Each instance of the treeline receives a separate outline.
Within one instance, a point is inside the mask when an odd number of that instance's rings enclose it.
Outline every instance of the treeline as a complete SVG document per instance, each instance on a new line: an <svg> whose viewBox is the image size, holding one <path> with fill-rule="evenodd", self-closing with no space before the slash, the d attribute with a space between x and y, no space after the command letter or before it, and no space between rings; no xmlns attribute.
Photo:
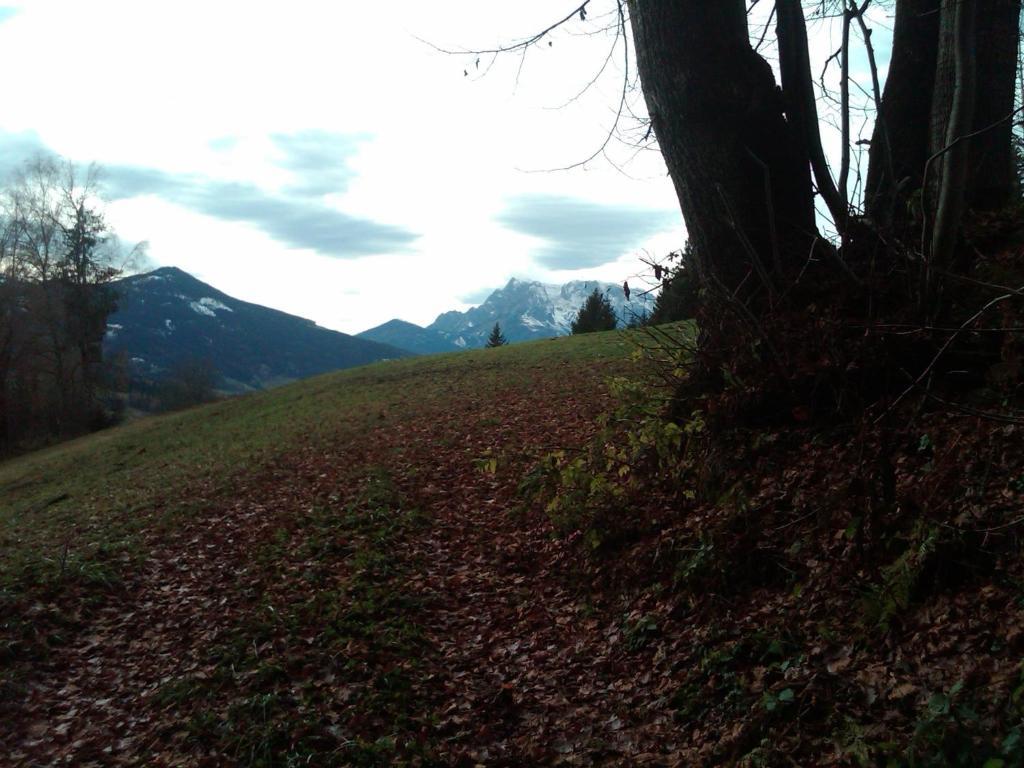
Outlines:
<svg viewBox="0 0 1024 768"><path fill-rule="evenodd" d="M103 215L94 170L81 174L72 164L52 158L37 158L26 165L0 191L0 454L7 454L101 427L111 419L111 403L103 396L111 387L111 370L103 363L102 346L108 316L116 309L116 297L110 284L140 249L125 253Z"/></svg>

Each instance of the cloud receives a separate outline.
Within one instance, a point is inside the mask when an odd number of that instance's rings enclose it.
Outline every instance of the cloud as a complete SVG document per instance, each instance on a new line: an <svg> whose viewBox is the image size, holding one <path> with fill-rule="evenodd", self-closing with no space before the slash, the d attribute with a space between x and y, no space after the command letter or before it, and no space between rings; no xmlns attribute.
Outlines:
<svg viewBox="0 0 1024 768"><path fill-rule="evenodd" d="M27 161L39 156L54 156L53 152L46 146L34 131L29 131L14 133L0 131L0 182L9 180L12 175L23 167ZM0 14L5 9L0 8Z"/></svg>
<svg viewBox="0 0 1024 768"><path fill-rule="evenodd" d="M192 175L176 175L155 169L133 166L114 166L103 169L102 178L105 195L112 200L151 195L216 218L253 225L277 241L294 248L309 249L337 258L352 258L404 250L416 240L418 235L402 228L352 216L322 203L304 198L268 192L252 184L223 181Z"/></svg>
<svg viewBox="0 0 1024 768"><path fill-rule="evenodd" d="M276 164L290 172L296 177L296 183L288 190L295 194L314 197L344 192L356 174L349 166L350 159L356 152L360 143L369 137L311 130L293 134L277 134L271 137L275 145L282 154L282 159Z"/></svg>
<svg viewBox="0 0 1024 768"><path fill-rule="evenodd" d="M546 268L560 270L592 268L614 261L653 235L681 226L681 215L676 211L609 205L571 198L546 195L525 195L513 199L507 209L498 216L498 221L511 230L547 241L536 256L537 262Z"/></svg>
<svg viewBox="0 0 1024 768"><path fill-rule="evenodd" d="M458 297L459 301L466 304L482 304L494 292L495 288L491 287L483 287L465 294Z"/></svg>
<svg viewBox="0 0 1024 768"><path fill-rule="evenodd" d="M329 134L309 133L273 138L284 153L283 167L294 172L300 182L281 193L269 192L253 184L218 180L197 175L175 174L147 167L122 165L100 166L100 180L107 200L116 200L151 195L215 218L252 225L279 242L292 247L313 250L324 255L344 259L406 250L419 235L403 228L353 216L323 203L318 199L328 191L341 191L353 175L344 159L354 151L356 140ZM0 183L9 178L33 157L54 154L33 131L14 133L0 131ZM230 147L230 139L224 139L223 147Z"/></svg>
<svg viewBox="0 0 1024 768"><path fill-rule="evenodd" d="M239 141L237 137L231 136L224 136L212 139L208 143L209 147L217 152L226 152L235 148Z"/></svg>

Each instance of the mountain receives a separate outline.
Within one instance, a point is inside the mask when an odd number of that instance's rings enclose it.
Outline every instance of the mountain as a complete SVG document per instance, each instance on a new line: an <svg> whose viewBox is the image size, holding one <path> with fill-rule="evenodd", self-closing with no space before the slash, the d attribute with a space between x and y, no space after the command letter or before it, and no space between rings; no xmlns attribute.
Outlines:
<svg viewBox="0 0 1024 768"><path fill-rule="evenodd" d="M621 286L593 281L573 281L560 286L512 278L504 288L496 290L480 305L464 312L452 311L441 314L427 329L435 332L459 347L470 348L483 347L496 321L507 339L512 342L570 334L572 321L589 294L596 288L609 298L621 326L626 326L633 318L645 316L653 309L654 300L651 295L638 296L634 293L628 302Z"/></svg>
<svg viewBox="0 0 1024 768"><path fill-rule="evenodd" d="M450 341L443 335L435 330L429 329L398 319L394 319L376 327L359 333L356 337L389 345L418 354L430 354L444 352L456 351L461 348Z"/></svg>
<svg viewBox="0 0 1024 768"><path fill-rule="evenodd" d="M128 360L132 378L144 381L158 381L178 364L187 361L207 361L222 378L221 388L228 391L259 389L333 370L410 355L404 350L319 327L313 321L230 297L177 268L169 267L119 280L112 285L118 294L118 310L109 317L104 344L105 356L124 355Z"/></svg>

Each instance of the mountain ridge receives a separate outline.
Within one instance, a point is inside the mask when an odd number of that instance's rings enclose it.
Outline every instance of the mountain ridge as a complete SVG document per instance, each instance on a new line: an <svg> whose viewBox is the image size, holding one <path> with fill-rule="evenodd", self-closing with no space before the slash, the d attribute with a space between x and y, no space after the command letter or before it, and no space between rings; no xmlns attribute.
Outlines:
<svg viewBox="0 0 1024 768"><path fill-rule="evenodd" d="M549 284L512 277L504 287L494 290L483 303L464 311L452 310L441 313L431 324L425 327L402 321L392 321L363 332L356 336L387 342L409 350L421 338L440 338L454 350L484 347L495 322L499 324L505 337L512 342L568 335L577 313L589 294L596 288L607 296L622 328L634 319L649 315L653 308L653 298L646 294L627 299L622 286L598 281L572 281L562 284Z"/></svg>
<svg viewBox="0 0 1024 768"><path fill-rule="evenodd" d="M356 334L356 337L391 345L416 354L431 354L457 351L461 348L436 331L396 318L379 325Z"/></svg>
<svg viewBox="0 0 1024 768"><path fill-rule="evenodd" d="M208 362L221 378L220 388L231 393L264 388L326 372L382 360L410 356L408 351L318 326L314 321L233 297L176 267L163 267L147 273L126 277L111 284L118 295L118 308L108 319L103 351L106 357L122 356L126 361L130 378L137 382L155 382L165 378L180 364L200 360Z"/></svg>

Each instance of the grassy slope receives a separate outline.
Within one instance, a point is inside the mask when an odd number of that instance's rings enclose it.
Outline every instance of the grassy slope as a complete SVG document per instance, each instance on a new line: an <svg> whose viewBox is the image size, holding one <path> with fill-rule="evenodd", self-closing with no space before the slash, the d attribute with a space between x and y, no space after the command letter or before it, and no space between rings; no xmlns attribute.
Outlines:
<svg viewBox="0 0 1024 768"><path fill-rule="evenodd" d="M630 345L621 333L608 333L380 364L310 379L284 388L132 424L0 464L0 717L15 725L0 740L18 765L94 758L115 741L129 763L142 747L119 738L125 729L174 744L145 758L149 764L174 764L201 749L241 765L337 764L339 749L355 764L379 764L434 748L391 737L429 727L437 676L413 674L424 649L417 608L444 595L443 576L426 575L418 598L403 586L408 573L422 573L437 551L416 554L424 542L421 509L454 515L443 531L458 531L468 512L451 504L449 494L468 474L480 476L478 510L495 501L491 480L474 468L476 457L522 463L557 439L575 439L561 424L589 425L605 378L629 367ZM334 680L343 700L324 700L324 679ZM487 547L493 535L486 520L479 534Z"/></svg>
<svg viewBox="0 0 1024 768"><path fill-rule="evenodd" d="M172 521L205 500L190 493L229 493L252 467L270 462L297 447L340 432L357 440L384 416L413 421L423 409L450 399L462 388L509 389L536 387L555 361L584 363L625 358L630 347L620 334L598 334L510 346L496 351L484 350L383 363L308 379L294 385L175 414L149 419L56 446L0 465L0 586L10 582L28 562L45 569L57 563L67 542L73 556L100 547L128 545L132 531L156 518Z"/></svg>
<svg viewBox="0 0 1024 768"><path fill-rule="evenodd" d="M603 381L630 368L624 335L605 334L366 367L120 429L0 465L0 720L0 753L12 764L464 765L979 765L1007 768L1024 766L1024 571L1019 554L1024 465L1020 429L926 412L894 443L896 504L865 525L865 501L852 473L883 446L857 443L847 427L737 431L665 479L676 493L663 494L650 476L594 519L611 532L607 556L586 558L579 531L629 439L660 441L631 410L616 414L613 436L595 440L598 476L573 472L561 498L576 521L558 538L540 509L523 509L520 485L535 459L558 447L575 458L609 403ZM704 488L699 499L679 498L678 488Z"/></svg>

